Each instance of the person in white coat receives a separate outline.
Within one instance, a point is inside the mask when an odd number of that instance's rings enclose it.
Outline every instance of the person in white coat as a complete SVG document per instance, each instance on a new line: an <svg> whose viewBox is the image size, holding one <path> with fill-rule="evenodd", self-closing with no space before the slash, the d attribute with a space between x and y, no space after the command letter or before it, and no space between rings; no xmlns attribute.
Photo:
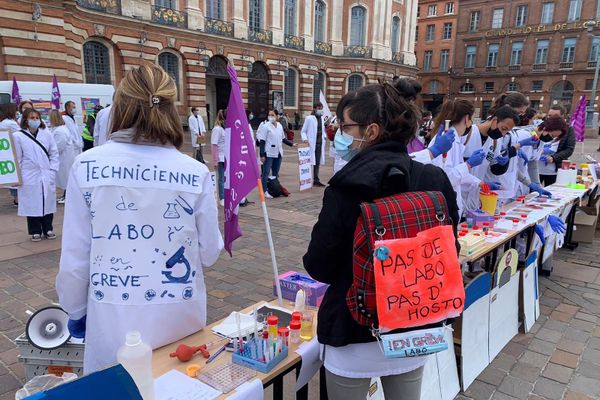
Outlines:
<svg viewBox="0 0 600 400"><path fill-rule="evenodd" d="M181 339L205 327L207 306L203 270L215 263L223 247L211 178L207 167L177 150L183 145L184 133L175 108L177 93L176 84L163 69L152 64L145 64L128 72L121 82L113 105L114 129L110 142L79 155L71 171L65 210L61 260L56 286L60 304L70 317L69 330L76 337L85 337L84 374L90 373L117 364L117 351L130 331L139 331L146 342L154 349Z"/></svg>
<svg viewBox="0 0 600 400"><path fill-rule="evenodd" d="M66 192L69 174L75 158L78 153L78 150L67 127L64 122L63 118L58 110L51 110L49 114L49 118L51 126L51 132L56 143L59 156L60 166L56 178L56 185L64 190L63 196L57 200L61 204L65 202Z"/></svg>
<svg viewBox="0 0 600 400"><path fill-rule="evenodd" d="M97 113L96 118L93 135L94 137L94 146L99 146L105 143L109 140L110 132L112 125L111 111L112 109L111 105L109 105L102 109Z"/></svg>
<svg viewBox="0 0 600 400"><path fill-rule="evenodd" d="M261 161L263 165L261 177L261 181L266 198L272 198L268 191L268 177L278 178L283 156L283 143L291 147L296 146L293 142L287 139L282 125L277 120L278 114L277 110L270 110L268 114L268 121L261 125L257 134L257 138L259 142L259 153Z"/></svg>
<svg viewBox="0 0 600 400"><path fill-rule="evenodd" d="M76 111L76 107L74 101L67 101L65 104L65 109L63 115L63 119L65 123L71 134L72 138L78 149L78 154L83 150L83 144L82 131L78 125L74 117Z"/></svg>
<svg viewBox="0 0 600 400"><path fill-rule="evenodd" d="M319 173L319 166L325 164L326 144L327 139L324 121L322 117L323 107L321 103L315 103L313 106L313 110L312 114L306 117L301 131L301 135L303 143L308 143L311 150L311 165L313 165L313 185L319 187L326 186L320 182Z"/></svg>
<svg viewBox="0 0 600 400"><path fill-rule="evenodd" d="M20 127L16 120L17 118L17 108L16 104L12 103L8 103L0 105L0 130L5 130L11 133L20 130ZM18 207L17 188L18 187L14 186L9 188L11 196L13 197L13 205Z"/></svg>
<svg viewBox="0 0 600 400"><path fill-rule="evenodd" d="M43 235L49 239L56 239L53 229L53 214L56 210L56 174L59 169L59 157L57 147L52 135L41 119L40 113L34 109L26 109L22 115L21 124L21 130L14 133L15 149L18 162L21 170L22 182L18 189L19 202L18 207L18 215L27 217L28 232L31 236L32 241L37 242L41 240Z"/></svg>
<svg viewBox="0 0 600 400"><path fill-rule="evenodd" d="M188 119L188 124L191 137L191 142L194 149L194 158L202 163L206 163L203 157L203 147L205 146L204 139L206 135L206 130L202 116L199 115L199 109L196 107L191 107L191 114Z"/></svg>
<svg viewBox="0 0 600 400"><path fill-rule="evenodd" d="M219 110L212 130L211 131L211 154L213 161L214 170L217 174L217 182L219 201L220 206L224 206L224 182L225 178L224 174L225 162L225 132L226 110Z"/></svg>

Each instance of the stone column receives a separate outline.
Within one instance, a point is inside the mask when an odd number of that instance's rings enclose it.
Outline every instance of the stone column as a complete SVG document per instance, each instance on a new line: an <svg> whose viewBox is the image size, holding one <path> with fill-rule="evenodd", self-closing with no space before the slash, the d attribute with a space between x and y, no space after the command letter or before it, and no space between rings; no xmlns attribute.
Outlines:
<svg viewBox="0 0 600 400"><path fill-rule="evenodd" d="M304 11L304 24L302 36L305 41L305 51L314 51L314 36L313 34L314 30L313 26L314 20L314 13L315 9L314 0L303 0L300 9Z"/></svg>
<svg viewBox="0 0 600 400"><path fill-rule="evenodd" d="M282 24L282 0L272 0L271 5L271 9L272 15L271 22L269 28L273 34L273 45L283 45L284 42Z"/></svg>
<svg viewBox="0 0 600 400"><path fill-rule="evenodd" d="M183 10L187 13L188 23L188 28L192 30L204 30L204 16L202 8L200 6L200 0L187 0L186 3L185 10Z"/></svg>
<svg viewBox="0 0 600 400"><path fill-rule="evenodd" d="M406 0L406 14L404 28L403 30L402 51L404 55L404 60L405 64L412 65L416 65L415 48L415 36L417 21L416 12L418 4L418 0Z"/></svg>
<svg viewBox="0 0 600 400"><path fill-rule="evenodd" d="M344 8L344 0L334 0L330 2L329 1L330 7L328 11L328 20L331 21L331 33L332 55L337 56L342 56L344 51L344 43L342 35Z"/></svg>
<svg viewBox="0 0 600 400"><path fill-rule="evenodd" d="M138 0L121 0L121 4L122 14L129 17L135 17L141 20L151 20L152 12L152 5L148 1Z"/></svg>
<svg viewBox="0 0 600 400"><path fill-rule="evenodd" d="M234 37L240 39L247 39L248 35L248 22L245 18L244 13L244 7L243 0L234 0L234 7L231 20L234 25Z"/></svg>

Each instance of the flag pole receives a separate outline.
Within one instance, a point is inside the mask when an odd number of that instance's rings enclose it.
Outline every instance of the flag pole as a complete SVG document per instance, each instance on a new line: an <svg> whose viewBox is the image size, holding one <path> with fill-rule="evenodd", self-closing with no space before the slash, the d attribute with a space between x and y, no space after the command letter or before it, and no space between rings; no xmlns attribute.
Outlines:
<svg viewBox="0 0 600 400"><path fill-rule="evenodd" d="M283 302L281 289L279 277L278 267L276 259L275 251L269 219L266 205L266 201L262 185L261 179L258 179L258 183L259 195L265 224L266 228L269 247L271 258L273 273L276 286L276 290L278 301L279 306L283 307Z"/></svg>

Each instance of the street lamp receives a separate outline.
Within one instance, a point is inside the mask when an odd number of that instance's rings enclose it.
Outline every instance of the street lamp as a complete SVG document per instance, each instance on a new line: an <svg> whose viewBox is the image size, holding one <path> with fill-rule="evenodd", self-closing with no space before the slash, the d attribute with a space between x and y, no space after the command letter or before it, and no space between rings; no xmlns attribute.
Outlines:
<svg viewBox="0 0 600 400"><path fill-rule="evenodd" d="M597 46L596 49L595 66L595 70L593 82L592 87L591 96L588 108L588 112L593 116L595 108L595 100L597 88L598 79L600 70L600 46ZM594 43L593 42L596 38L596 35L593 34L594 27L595 25L595 21L586 21L588 34L592 37L592 48Z"/></svg>

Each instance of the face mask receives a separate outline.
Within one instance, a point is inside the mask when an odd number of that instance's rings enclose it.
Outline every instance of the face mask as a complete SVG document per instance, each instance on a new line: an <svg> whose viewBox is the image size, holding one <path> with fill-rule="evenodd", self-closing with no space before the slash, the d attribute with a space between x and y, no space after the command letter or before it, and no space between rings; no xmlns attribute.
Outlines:
<svg viewBox="0 0 600 400"><path fill-rule="evenodd" d="M502 137L502 133L501 132L498 128L494 129L491 129L488 133L488 135L491 139L496 140L501 138Z"/></svg>
<svg viewBox="0 0 600 400"><path fill-rule="evenodd" d="M71 110L71 115L76 115L76 109L75 108Z"/></svg>
<svg viewBox="0 0 600 400"><path fill-rule="evenodd" d="M315 113L316 116L318 117L322 116L322 111L320 110L316 110Z"/></svg>
<svg viewBox="0 0 600 400"><path fill-rule="evenodd" d="M549 142L553 141L553 139L551 135L543 135L540 137L540 141L545 142Z"/></svg>
<svg viewBox="0 0 600 400"><path fill-rule="evenodd" d="M28 124L29 128L34 129L38 129L41 123L41 121L37 120L28 120Z"/></svg>
<svg viewBox="0 0 600 400"><path fill-rule="evenodd" d="M364 141L364 139L355 139L352 135L342 132L338 129L335 135L334 140L334 146L338 155L345 161L349 161L360 152L360 149L350 149L349 146L353 144L353 140Z"/></svg>
<svg viewBox="0 0 600 400"><path fill-rule="evenodd" d="M269 116L268 118L269 122L274 123L276 121L276 117Z"/></svg>

